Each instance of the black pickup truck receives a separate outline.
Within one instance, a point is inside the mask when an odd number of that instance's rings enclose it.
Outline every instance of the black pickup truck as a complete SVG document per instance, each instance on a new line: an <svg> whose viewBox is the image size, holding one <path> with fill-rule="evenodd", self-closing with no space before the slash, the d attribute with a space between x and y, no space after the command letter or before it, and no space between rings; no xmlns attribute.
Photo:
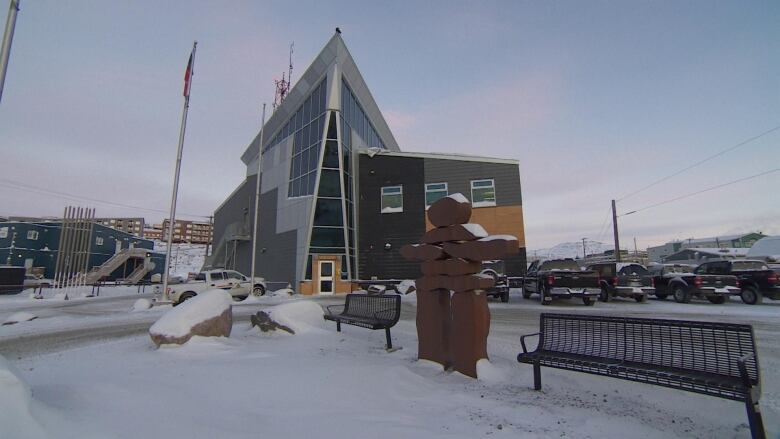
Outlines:
<svg viewBox="0 0 780 439"><path fill-rule="evenodd" d="M605 303L617 296L632 298L641 303L646 302L648 295L656 293L653 284L653 278L644 266L634 263L625 263L606 262L588 265L587 269L596 271L600 274L601 292L599 299Z"/></svg>
<svg viewBox="0 0 780 439"><path fill-rule="evenodd" d="M600 293L599 274L595 271L581 269L577 262L572 259L556 259L543 261L534 261L529 267L523 283L523 297L527 299L534 293L539 294L542 305L549 305L555 297L564 299L581 298L586 307L594 304Z"/></svg>
<svg viewBox="0 0 780 439"><path fill-rule="evenodd" d="M752 305L761 303L764 296L774 300L780 299L780 284L777 273L771 269L765 262L758 260L736 260L734 261L718 261L703 263L700 268L706 269L707 274L735 275L739 280L739 285L741 289L740 295L743 302Z"/></svg>
<svg viewBox="0 0 780 439"><path fill-rule="evenodd" d="M706 263L694 268L688 265L674 264L661 264L648 267L653 275L653 280L656 290L655 294L658 299L663 300L671 294L678 303L689 303L692 297L703 297L715 304L725 303L727 296L740 294L739 282L736 276L708 273L705 267Z"/></svg>

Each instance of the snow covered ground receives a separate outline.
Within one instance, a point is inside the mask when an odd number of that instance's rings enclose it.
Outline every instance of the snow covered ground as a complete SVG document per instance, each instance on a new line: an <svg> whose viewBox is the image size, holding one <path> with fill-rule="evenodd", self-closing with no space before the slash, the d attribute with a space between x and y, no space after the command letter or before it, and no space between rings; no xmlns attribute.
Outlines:
<svg viewBox="0 0 780 439"><path fill-rule="evenodd" d="M294 438L315 434L320 437L516 437L541 438L558 437L749 438L744 406L739 403L641 384L543 368L543 392L532 391L532 367L516 363L520 334L535 332L541 311L682 318L753 323L757 335L763 383L762 409L770 438L780 434L780 344L778 340L780 301L749 307L735 301L721 306L703 302L683 305L668 301L643 304L620 300L587 308L575 302L543 307L535 300L523 300L514 289L510 304L491 302L492 322L488 350L492 362L480 365L480 381L442 370L437 365L416 360L415 295L404 296L402 319L392 332L395 344L404 348L391 353L384 351L384 332L346 326L338 334L333 323L302 315L309 330L293 335L285 333L263 334L238 317L230 338L196 338L181 347L155 349L147 333L107 338L63 349L52 347L7 358L23 384L14 384L16 395L30 387L29 415L0 418L22 421L30 437L90 438L181 437L271 437ZM134 295L127 298L106 298L72 307L85 313L70 318L95 331L133 322L150 325L166 310L162 307L133 312ZM0 328L0 355L20 337L43 327L54 333L62 329L61 316L46 317L40 308L41 318ZM279 304L310 301L321 305L340 302L343 298L307 298L278 296L235 303L234 313L240 317ZM11 434L11 424L0 423L0 437L25 437ZM13 313L0 303L0 321ZM2 383L16 382L0 371ZM0 408L9 405L0 393Z"/></svg>

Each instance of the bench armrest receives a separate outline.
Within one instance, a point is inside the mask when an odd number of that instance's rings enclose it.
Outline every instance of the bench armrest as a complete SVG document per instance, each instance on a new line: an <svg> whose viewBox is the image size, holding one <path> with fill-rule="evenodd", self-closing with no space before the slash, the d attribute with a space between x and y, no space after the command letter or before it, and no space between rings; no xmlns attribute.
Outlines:
<svg viewBox="0 0 780 439"><path fill-rule="evenodd" d="M744 385L748 388L754 387L752 381L751 383L750 377L747 371L746 362L750 359L755 357L755 353L750 353L737 359L738 365L743 382Z"/></svg>
<svg viewBox="0 0 780 439"><path fill-rule="evenodd" d="M341 307L342 309L346 306L344 305L328 305L330 306L326 306L326 308L329 314L333 315L334 313L332 310L332 308Z"/></svg>
<svg viewBox="0 0 780 439"><path fill-rule="evenodd" d="M538 336L542 334L539 332L536 333L534 333L521 336L520 340L523 351L523 353L528 353L525 343L525 337Z"/></svg>

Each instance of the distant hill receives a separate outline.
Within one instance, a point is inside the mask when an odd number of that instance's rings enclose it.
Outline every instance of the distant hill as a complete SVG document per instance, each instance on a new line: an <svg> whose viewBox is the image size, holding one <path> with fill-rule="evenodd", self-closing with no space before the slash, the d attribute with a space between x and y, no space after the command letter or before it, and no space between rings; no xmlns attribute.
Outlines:
<svg viewBox="0 0 780 439"><path fill-rule="evenodd" d="M558 244L554 247L527 251L527 255L529 259L537 258L546 259L575 258L582 258L583 253L582 242L567 242ZM613 244L607 244L596 241L586 241L586 252L588 255L595 254L600 254L605 251L614 249Z"/></svg>

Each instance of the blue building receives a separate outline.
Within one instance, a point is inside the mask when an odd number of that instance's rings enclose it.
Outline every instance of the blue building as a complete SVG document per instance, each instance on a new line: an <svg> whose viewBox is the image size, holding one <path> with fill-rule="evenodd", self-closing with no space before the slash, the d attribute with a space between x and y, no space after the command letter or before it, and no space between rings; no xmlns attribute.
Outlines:
<svg viewBox="0 0 780 439"><path fill-rule="evenodd" d="M41 267L45 278L53 278L55 274L62 222L0 222L0 265L18 266L28 268ZM165 254L153 252L153 241L139 238L131 234L98 224L92 224L89 247L88 270L101 265L114 255L126 249L148 249L148 258L156 266L143 277L148 280L154 273L162 273L165 263ZM109 280L123 279L135 270L137 266L144 263L144 259L130 258L104 279Z"/></svg>

